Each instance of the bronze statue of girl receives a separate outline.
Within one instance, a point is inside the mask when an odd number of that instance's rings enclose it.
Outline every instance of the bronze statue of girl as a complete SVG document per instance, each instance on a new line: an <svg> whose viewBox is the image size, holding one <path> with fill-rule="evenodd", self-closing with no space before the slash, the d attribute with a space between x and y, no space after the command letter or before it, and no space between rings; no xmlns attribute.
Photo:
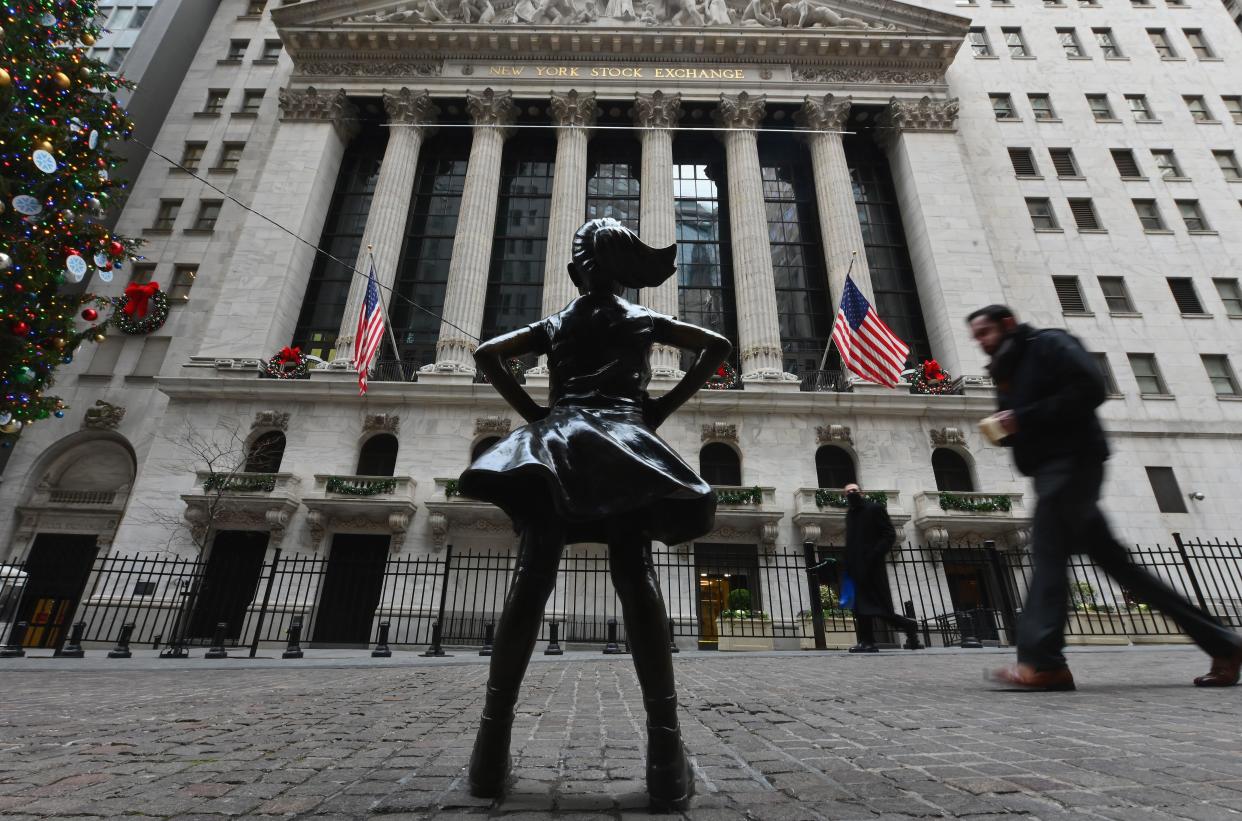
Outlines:
<svg viewBox="0 0 1242 821"><path fill-rule="evenodd" d="M511 730L519 688L535 644L564 546L577 542L607 543L614 587L619 598L646 709L648 734L647 785L654 809L684 809L694 792L693 777L681 739L665 608L651 556L652 540L674 545L701 537L712 529L717 500L711 488L653 431L708 380L732 350L728 339L621 299L624 288L654 287L675 273L676 246L652 249L614 219L597 219L584 224L575 234L569 274L582 294L558 313L482 344L474 354L478 367L526 423L481 455L459 478L460 494L496 504L510 516L520 537L516 571L494 639L486 700L469 770L470 791L478 797L500 797L509 781ZM679 383L659 398L648 395L649 353L654 343L695 351L696 358ZM549 408L538 405L504 365L508 359L534 353L546 355L549 372Z"/></svg>

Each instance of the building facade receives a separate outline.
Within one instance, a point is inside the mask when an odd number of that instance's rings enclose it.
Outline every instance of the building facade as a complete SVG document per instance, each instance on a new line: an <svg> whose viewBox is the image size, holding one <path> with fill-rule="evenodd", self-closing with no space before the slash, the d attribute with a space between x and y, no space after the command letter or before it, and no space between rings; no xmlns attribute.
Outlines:
<svg viewBox="0 0 1242 821"><path fill-rule="evenodd" d="M516 540L498 510L457 497L453 480L477 450L521 421L473 371L476 342L558 310L576 294L565 271L573 231L586 217L616 216L652 244L679 244L677 280L634 296L646 306L721 331L735 343L731 370L671 419L660 432L723 493L716 531L695 545L675 546L689 570L707 579L718 553L754 556L840 543L843 515L833 491L852 479L883 493L906 542L940 545L987 541L1019 553L1028 541L1031 493L1003 450L990 447L975 429L995 398L963 318L982 303L1007 302L1036 325L1066 327L1097 353L1115 394L1102 411L1114 444L1105 502L1124 540L1140 545L1168 544L1171 532L1233 536L1232 491L1242 474L1242 393L1234 370L1242 354L1238 259L1242 257L1242 36L1217 0L966 2L609 0L432 1L316 0L282 4L221 0L153 145L179 163L147 160L117 228L147 240L131 280L159 282L172 302L167 324L149 335L111 334L59 377L69 415L25 431L0 484L0 528L8 561L63 555L290 556L415 556L512 550ZM912 365L933 356L953 380L940 396L850 381L825 354L835 303L847 273L913 350ZM363 399L347 362L372 258L395 333ZM312 355L308 379L263 378L286 345ZM677 351L653 350L656 392L680 374ZM536 398L546 392L546 375L536 361L517 363ZM674 615L690 618L699 602L670 602ZM955 607L970 607L970 582L953 594Z"/></svg>

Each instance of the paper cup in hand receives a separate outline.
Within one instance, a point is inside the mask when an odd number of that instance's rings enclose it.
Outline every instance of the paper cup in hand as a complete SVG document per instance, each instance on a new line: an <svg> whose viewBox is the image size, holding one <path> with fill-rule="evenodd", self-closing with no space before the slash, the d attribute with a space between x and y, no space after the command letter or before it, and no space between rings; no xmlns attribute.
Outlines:
<svg viewBox="0 0 1242 821"><path fill-rule="evenodd" d="M980 431L988 440L992 445L999 445L1008 435L997 416L993 415L987 417L980 421L978 426Z"/></svg>

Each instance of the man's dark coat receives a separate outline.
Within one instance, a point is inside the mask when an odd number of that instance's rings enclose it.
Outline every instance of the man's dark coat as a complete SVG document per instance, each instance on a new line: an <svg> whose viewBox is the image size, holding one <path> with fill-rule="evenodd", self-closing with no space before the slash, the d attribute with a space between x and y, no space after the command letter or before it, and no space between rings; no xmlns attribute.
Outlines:
<svg viewBox="0 0 1242 821"><path fill-rule="evenodd" d="M850 507L846 514L846 551L845 568L855 585L854 613L861 616L874 616L893 611L886 582L884 559L895 543L896 534L886 509L875 501L865 500L860 508Z"/></svg>

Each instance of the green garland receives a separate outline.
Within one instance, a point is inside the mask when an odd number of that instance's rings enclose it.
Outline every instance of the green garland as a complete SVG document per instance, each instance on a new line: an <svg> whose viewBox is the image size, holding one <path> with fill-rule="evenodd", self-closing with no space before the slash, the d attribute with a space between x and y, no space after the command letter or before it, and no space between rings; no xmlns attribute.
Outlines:
<svg viewBox="0 0 1242 821"><path fill-rule="evenodd" d="M973 498L950 493L939 493L939 502L941 509L947 511L958 511L984 513L997 512L1010 512L1012 503L1010 497L1006 495L998 495Z"/></svg>
<svg viewBox="0 0 1242 821"><path fill-rule="evenodd" d="M761 488L756 486L749 489L733 490L722 490L718 488L715 492L719 504L738 505L745 504L762 505L763 495Z"/></svg>
<svg viewBox="0 0 1242 821"><path fill-rule="evenodd" d="M164 325L169 315L169 302L166 294L161 290L156 290L149 300L146 315L139 319L126 314L124 310L128 302L128 297L123 295L113 301L116 307L111 322L125 334L134 335L146 335L158 330Z"/></svg>
<svg viewBox="0 0 1242 821"><path fill-rule="evenodd" d="M764 621L769 619L768 615L762 611L743 610L741 609L731 610L727 609L720 612L720 617L725 620L743 620L747 619Z"/></svg>
<svg viewBox="0 0 1242 821"><path fill-rule="evenodd" d="M392 493L396 490L397 483L395 479L353 479L336 476L332 476L327 479L325 492L356 496L373 496Z"/></svg>
<svg viewBox="0 0 1242 821"><path fill-rule="evenodd" d="M452 479L444 481L445 499L450 499L460 494L458 480Z"/></svg>
<svg viewBox="0 0 1242 821"><path fill-rule="evenodd" d="M848 508L848 501L844 494L821 488L815 490L815 502L818 508L830 507L835 508ZM863 494L865 498L887 508L888 498L886 492L878 491Z"/></svg>
<svg viewBox="0 0 1242 821"><path fill-rule="evenodd" d="M276 485L276 477L269 474L231 476L218 474L211 474L204 481L203 486L205 491L209 492L217 490L240 492L270 492L274 490Z"/></svg>

